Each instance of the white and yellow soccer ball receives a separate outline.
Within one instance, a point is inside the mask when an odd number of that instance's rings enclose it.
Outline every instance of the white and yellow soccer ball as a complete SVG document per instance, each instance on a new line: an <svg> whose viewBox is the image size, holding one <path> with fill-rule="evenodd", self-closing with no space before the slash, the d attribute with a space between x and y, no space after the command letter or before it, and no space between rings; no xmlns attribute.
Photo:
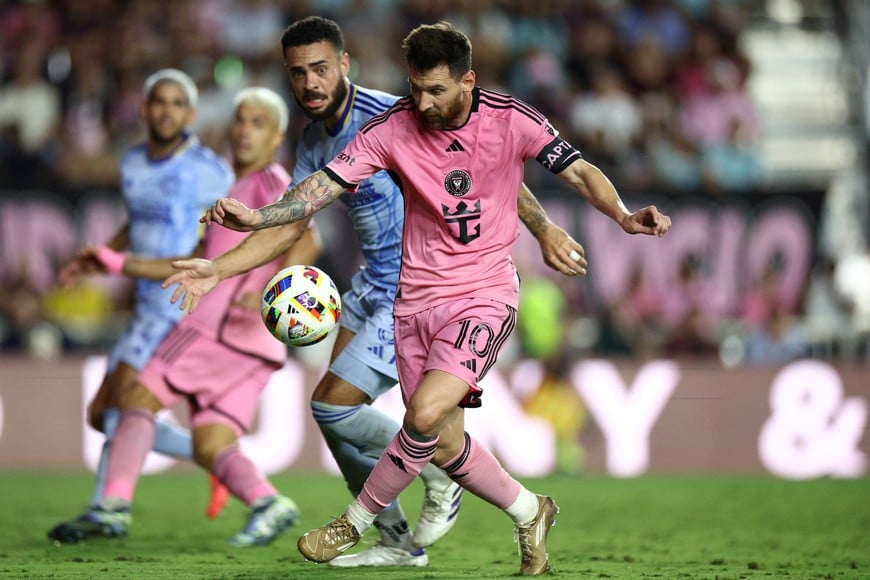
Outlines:
<svg viewBox="0 0 870 580"><path fill-rule="evenodd" d="M306 346L322 341L337 323L341 312L341 299L339 291L330 276L317 267L305 265L295 265L283 269L276 273L263 290L261 302L261 315L266 326L273 336L285 344L292 346Z"/></svg>

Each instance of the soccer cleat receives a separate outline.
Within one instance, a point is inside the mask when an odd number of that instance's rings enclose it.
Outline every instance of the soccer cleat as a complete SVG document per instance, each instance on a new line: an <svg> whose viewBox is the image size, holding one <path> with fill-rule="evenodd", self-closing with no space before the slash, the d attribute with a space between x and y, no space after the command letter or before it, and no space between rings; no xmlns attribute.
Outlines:
<svg viewBox="0 0 870 580"><path fill-rule="evenodd" d="M424 550L420 549L411 552L395 547L386 546L382 544L377 544L368 549L354 554L339 556L329 561L329 566L342 567L422 567L428 565L428 557Z"/></svg>
<svg viewBox="0 0 870 580"><path fill-rule="evenodd" d="M88 511L74 519L59 524L48 532L48 537L59 543L76 543L94 537L117 538L125 538L132 521L132 517L128 508L113 510L105 509L99 506L92 506Z"/></svg>
<svg viewBox="0 0 870 580"><path fill-rule="evenodd" d="M210 473L209 478L210 495L205 514L207 518L212 519L218 517L226 505L230 497L229 490L220 481L215 475Z"/></svg>
<svg viewBox="0 0 870 580"><path fill-rule="evenodd" d="M332 560L348 549L354 546L360 539L360 535L356 529L350 522L345 513L331 522L319 528L311 530L300 537L297 543L298 549L306 559L320 563Z"/></svg>
<svg viewBox="0 0 870 580"><path fill-rule="evenodd" d="M553 499L547 496L537 495L539 506L538 512L528 525L521 526L515 525L515 539L518 543L521 560L520 575L532 575L543 574L549 570L548 554L546 548L546 542L550 529L555 523L555 519L559 509Z"/></svg>
<svg viewBox="0 0 870 580"><path fill-rule="evenodd" d="M249 518L243 530L231 537L229 543L235 546L244 547L258 545L266 545L270 543L281 533L296 522L300 515L297 506L293 500L285 496L277 495L267 498L262 498L253 504Z"/></svg>
<svg viewBox="0 0 870 580"><path fill-rule="evenodd" d="M419 548L429 547L442 537L452 528L456 521L456 517L461 506L463 488L452 481L449 486L443 490L431 488L426 488L424 503L413 536L414 545Z"/></svg>

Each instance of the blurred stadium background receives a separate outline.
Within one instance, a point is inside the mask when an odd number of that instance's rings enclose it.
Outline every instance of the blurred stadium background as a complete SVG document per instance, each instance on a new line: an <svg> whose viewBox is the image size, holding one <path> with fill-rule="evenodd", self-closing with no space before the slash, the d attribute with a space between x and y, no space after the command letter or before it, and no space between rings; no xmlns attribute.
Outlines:
<svg viewBox="0 0 870 580"><path fill-rule="evenodd" d="M99 380L104 354L126 318L131 288L123 279L94 279L66 293L53 289L55 273L83 244L105 241L124 217L117 186L119 155L143 136L138 114L143 79L157 68L176 66L193 75L201 90L196 133L224 155L231 97L239 88L255 84L274 88L291 100L280 52L280 32L294 19L316 12L340 23L352 61L351 81L399 94L407 93L399 42L415 25L448 19L471 36L479 85L513 94L537 106L584 155L610 175L631 208L655 202L676 224L668 237L653 243L625 236L532 162L525 178L554 219L586 247L591 270L583 280L560 279L543 265L535 242L524 232L516 249L523 282L519 331L488 384L488 407L471 425L495 447L502 446L507 467L524 476L588 472L630 477L652 472L763 473L794 479L864 476L870 447L866 408L870 395L870 196L868 192L868 137L870 133L870 4L865 0L127 0L0 0L0 469L83 469L92 462L100 436L83 426L83 407ZM306 413L308 394L325 361L323 348L290 351L287 366L269 388L258 430L247 443L268 471L331 466ZM328 249L320 265L343 287L360 262L355 240L339 206L317 217ZM282 161L290 167L304 117L294 113ZM172 465L152 457L150 471ZM399 414L399 400L379 403Z"/></svg>

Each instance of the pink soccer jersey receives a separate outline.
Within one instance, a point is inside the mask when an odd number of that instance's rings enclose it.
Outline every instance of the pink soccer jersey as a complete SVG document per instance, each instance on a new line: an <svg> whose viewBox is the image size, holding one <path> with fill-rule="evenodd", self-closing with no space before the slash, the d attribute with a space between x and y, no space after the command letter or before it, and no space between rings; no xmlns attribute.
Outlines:
<svg viewBox="0 0 870 580"><path fill-rule="evenodd" d="M254 354L269 361L282 362L286 359L286 347L270 334L260 318L260 313L236 308L231 309L230 304L246 292L253 292L259 295L280 264L280 257L272 262L255 269L245 274L221 281L212 291L203 296L196 310L189 316L182 319L177 326L192 325L209 336L243 352ZM283 167L276 162L258 171L245 176L235 183L228 195L241 201L250 207L259 207L272 203L283 194L291 178ZM212 259L239 244L249 234L213 226L207 229L204 239L204 258Z"/></svg>
<svg viewBox="0 0 870 580"><path fill-rule="evenodd" d="M537 158L545 167L562 170L567 164L564 151L579 159L579 154L562 141L544 116L532 107L512 97L476 87L469 119L461 128L450 130L427 130L417 120L412 97L405 97L384 113L370 120L341 154L327 165L327 170L350 187L381 169L388 169L398 176L405 199L405 218L403 234L403 261L394 313L400 317L461 297L486 297L516 307L518 299L518 280L513 260L513 245L519 235L517 201L526 159ZM560 156L557 168L552 161Z"/></svg>

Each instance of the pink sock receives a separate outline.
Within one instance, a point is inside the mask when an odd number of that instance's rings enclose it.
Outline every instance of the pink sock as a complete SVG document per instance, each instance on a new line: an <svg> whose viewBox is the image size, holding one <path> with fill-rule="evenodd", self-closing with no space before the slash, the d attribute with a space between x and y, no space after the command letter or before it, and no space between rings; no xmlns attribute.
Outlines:
<svg viewBox="0 0 870 580"><path fill-rule="evenodd" d="M128 502L132 502L136 484L147 455L151 449L155 435L155 417L150 411L143 409L133 409L122 414L111 442L107 467L106 483L103 496L118 498Z"/></svg>
<svg viewBox="0 0 870 580"><path fill-rule="evenodd" d="M456 482L479 497L500 508L504 509L513 504L522 489L521 485L506 472L492 453L476 440L465 433L465 444L461 452L441 467Z"/></svg>
<svg viewBox="0 0 870 580"><path fill-rule="evenodd" d="M230 492L249 506L259 498L269 496L276 495L277 491L254 464L251 460L242 454L238 447L232 446L219 453L213 462L213 474L227 487Z"/></svg>
<svg viewBox="0 0 870 580"><path fill-rule="evenodd" d="M420 473L423 468L434 456L438 438L424 442L416 441L409 436L403 426L390 443L376 464L357 499L362 506L371 513L377 514L393 501Z"/></svg>

